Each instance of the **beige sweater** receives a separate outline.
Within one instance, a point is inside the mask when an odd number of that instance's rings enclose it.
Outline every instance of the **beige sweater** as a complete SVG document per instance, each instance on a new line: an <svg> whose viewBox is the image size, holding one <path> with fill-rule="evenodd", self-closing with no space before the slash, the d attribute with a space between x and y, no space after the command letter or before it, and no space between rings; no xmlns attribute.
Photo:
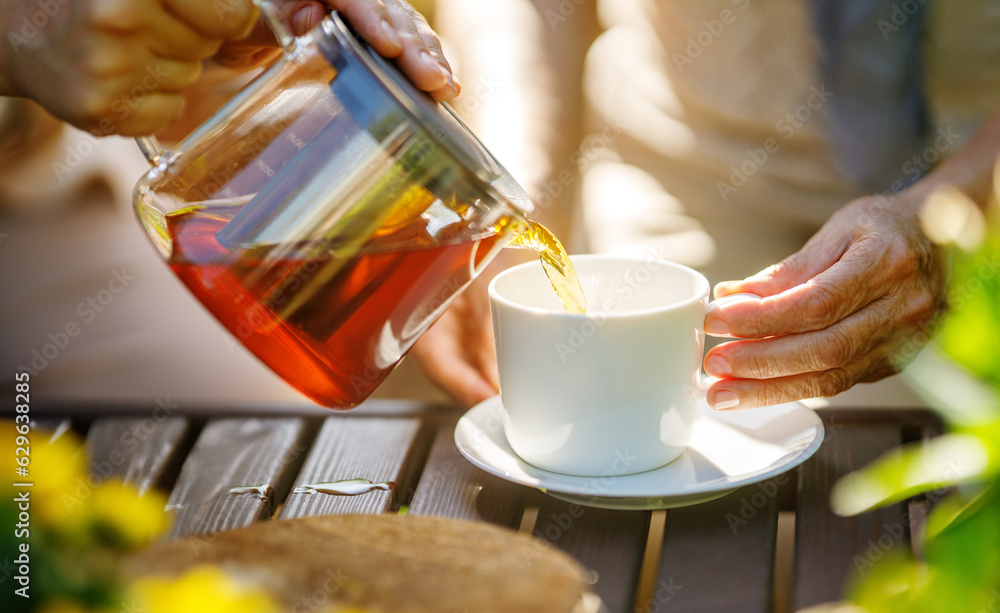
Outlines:
<svg viewBox="0 0 1000 613"><path fill-rule="evenodd" d="M592 247L598 250L642 250L655 243L681 261L702 267L717 278L744 276L787 255L839 207L862 193L839 174L826 147L827 105L832 94L818 75L819 45L812 33L806 0L607 0L599 2L599 14L605 29L588 54L585 91L592 118L594 153L585 160L583 200ZM938 159L957 149L1000 102L1000 4L979 0L943 0L932 3L925 44L928 92L939 151L927 151L926 159ZM902 180L927 162L920 160L899 169Z"/></svg>

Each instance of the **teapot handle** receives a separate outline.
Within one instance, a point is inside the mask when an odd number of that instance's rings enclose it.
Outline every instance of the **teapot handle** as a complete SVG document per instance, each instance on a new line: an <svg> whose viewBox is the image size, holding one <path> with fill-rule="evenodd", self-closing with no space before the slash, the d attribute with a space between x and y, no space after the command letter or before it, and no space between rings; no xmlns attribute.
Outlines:
<svg viewBox="0 0 1000 613"><path fill-rule="evenodd" d="M135 140L139 148L151 166L157 166L165 152L156 137L152 135L136 137Z"/></svg>
<svg viewBox="0 0 1000 613"><path fill-rule="evenodd" d="M284 22L281 20L273 3L268 0L251 0L260 12L265 22L286 54L290 53L295 49L296 39ZM166 153L156 137L152 135L135 137L137 145L151 166L158 165Z"/></svg>

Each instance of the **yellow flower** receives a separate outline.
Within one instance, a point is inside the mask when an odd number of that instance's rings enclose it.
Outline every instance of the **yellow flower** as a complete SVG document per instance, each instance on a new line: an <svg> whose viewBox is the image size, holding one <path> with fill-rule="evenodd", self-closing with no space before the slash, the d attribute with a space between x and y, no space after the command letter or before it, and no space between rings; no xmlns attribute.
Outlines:
<svg viewBox="0 0 1000 613"><path fill-rule="evenodd" d="M4 449L10 449L10 456L4 458L2 469L5 474L0 484L5 499L13 482L34 484L29 488L25 488L29 494L34 515L41 523L56 524L66 521L73 512L72 505L68 505L64 500L73 498L78 489L86 487L87 479L86 454L82 444L74 433L67 431L53 441L51 433L43 431L31 431L26 435L20 435L14 422L0 421L0 437L4 442ZM28 463L25 467L27 473L19 476L13 471L20 466L15 463L15 459L24 455L17 455L16 449L25 446L17 444L19 435L27 439Z"/></svg>
<svg viewBox="0 0 1000 613"><path fill-rule="evenodd" d="M277 613L280 609L271 596L264 590L242 586L217 567L209 566L200 566L191 569L178 578L151 577L143 578L134 582L130 589L140 608L148 613L174 613L182 611L186 613Z"/></svg>
<svg viewBox="0 0 1000 613"><path fill-rule="evenodd" d="M135 488L117 479L112 479L103 483L93 491L91 509L93 519L113 529L129 548L147 545L167 530L170 524L170 516L165 510L167 500L160 492L149 491L141 497Z"/></svg>

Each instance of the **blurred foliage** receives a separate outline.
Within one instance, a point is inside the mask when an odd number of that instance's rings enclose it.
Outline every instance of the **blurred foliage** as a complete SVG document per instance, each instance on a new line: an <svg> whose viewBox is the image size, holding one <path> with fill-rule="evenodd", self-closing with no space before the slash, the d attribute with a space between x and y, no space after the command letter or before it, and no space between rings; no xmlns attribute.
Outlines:
<svg viewBox="0 0 1000 613"><path fill-rule="evenodd" d="M928 491L937 503L928 515L923 534L913 537L920 540L919 558L910 552L893 551L867 568L848 589L846 603L817 610L863 613L937 613L947 611L976 613L1000 611L1000 213L1000 197L995 193L984 218L961 201L945 200L945 221L954 225L952 235L976 240L952 241L942 247L951 259L950 310L929 350L941 353L945 361L919 371L918 389L925 390L948 424L948 432L936 438L894 450L867 467L842 479L832 491L831 503L837 514L854 515Z"/></svg>
<svg viewBox="0 0 1000 613"><path fill-rule="evenodd" d="M80 440L70 431L54 437L51 433L33 431L28 434L30 463L28 477L15 476L14 442L19 434L14 423L2 420L0 430L5 450L0 481L0 525L15 526L22 511L30 518L24 531L0 530L0 549L13 559L21 554L20 545L27 544L30 574L30 599L22 598L9 588L0 597L0 610L33 612L66 609L72 602L73 610L120 610L126 587L117 562L124 553L152 543L169 525L169 516L164 512L166 499L154 491L140 497L135 489L115 479L99 479L88 475L85 450ZM21 509L14 497L28 495L27 509ZM14 482L32 482L32 487L13 487Z"/></svg>
<svg viewBox="0 0 1000 613"><path fill-rule="evenodd" d="M167 499L155 490L141 495L135 487L113 478L105 479L89 474L85 447L72 430L58 434L32 430L26 435L30 443L28 476L16 476L15 444L22 425L0 419L0 436L4 450L0 472L0 525L12 528L0 530L0 555L13 562L8 575L0 580L6 587L0 594L0 612L9 613L277 613L283 609L268 591L239 581L216 566L197 565L178 577L143 577L130 582L123 566L127 555L158 540L170 527L170 514L165 510ZM28 546L29 599L15 593L22 544ZM333 604L319 613L367 613L361 609ZM27 513L27 533L14 530L21 512ZM19 508L17 497L28 491L28 509ZM14 487L21 482L33 483L30 487Z"/></svg>
<svg viewBox="0 0 1000 613"><path fill-rule="evenodd" d="M995 214L995 208L988 230L979 247L972 252L956 249L953 261L953 273L950 296L951 312L937 338L937 343L941 350L958 364L996 389L1000 389L1000 226L1000 215Z"/></svg>

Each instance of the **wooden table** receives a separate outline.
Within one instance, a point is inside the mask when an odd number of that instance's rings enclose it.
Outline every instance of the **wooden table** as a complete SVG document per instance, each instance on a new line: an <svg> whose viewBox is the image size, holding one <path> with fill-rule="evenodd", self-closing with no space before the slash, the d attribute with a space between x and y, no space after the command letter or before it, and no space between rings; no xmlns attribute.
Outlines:
<svg viewBox="0 0 1000 613"><path fill-rule="evenodd" d="M489 522L536 535L539 550L554 546L567 551L593 572L594 587L611 613L631 611L765 612L795 610L841 597L843 586L891 549L912 547L911 536L918 533L930 501L918 498L854 518L839 518L829 512L828 491L837 478L904 442L920 440L941 432L941 424L932 413L921 410L819 410L826 427L826 439L816 455L796 470L701 505L662 511L612 511L571 505L525 487L509 483L478 470L459 454L453 441L454 426L462 411L454 408L393 401L372 401L349 413L291 408L240 413L239 408L203 410L164 403L157 407L117 407L110 417L105 406L83 414L75 407L69 425L85 435L95 480L117 475L143 488L157 487L170 492L169 506L176 512L172 537L218 532L263 520L327 514L404 512ZM358 479L372 482L358 495L309 495L306 487ZM59 423L57 406L45 423Z"/></svg>

